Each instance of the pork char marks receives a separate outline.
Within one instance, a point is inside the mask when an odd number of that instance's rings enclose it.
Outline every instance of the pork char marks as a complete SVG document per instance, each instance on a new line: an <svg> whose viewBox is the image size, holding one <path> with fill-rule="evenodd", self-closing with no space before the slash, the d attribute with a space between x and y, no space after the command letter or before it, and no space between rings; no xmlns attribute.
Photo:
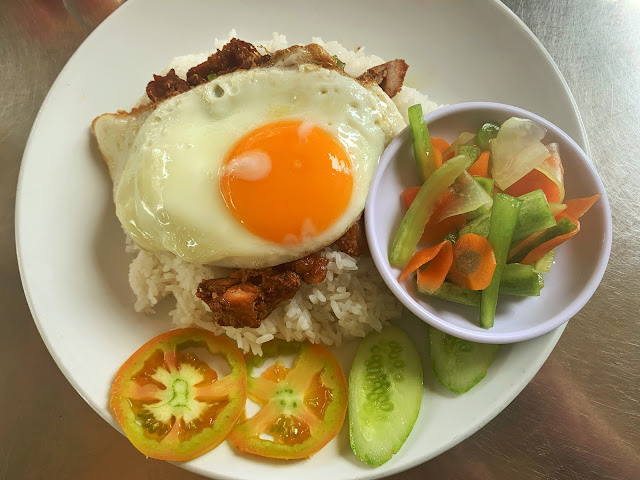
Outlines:
<svg viewBox="0 0 640 480"><path fill-rule="evenodd" d="M240 269L233 272L229 277L204 280L199 284L196 295L208 305L212 312L216 323L223 326L230 326L238 328L245 327L257 328L266 317L283 301L291 299L299 289L303 281L310 284L317 284L323 282L326 276L328 260L314 253L295 261L276 266L259 269Z"/></svg>

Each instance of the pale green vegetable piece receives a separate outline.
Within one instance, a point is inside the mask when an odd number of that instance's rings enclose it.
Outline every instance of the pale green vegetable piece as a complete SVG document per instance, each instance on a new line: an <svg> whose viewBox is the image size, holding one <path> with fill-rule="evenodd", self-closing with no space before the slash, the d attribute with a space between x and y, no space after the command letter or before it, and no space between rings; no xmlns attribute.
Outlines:
<svg viewBox="0 0 640 480"><path fill-rule="evenodd" d="M546 129L527 119L512 117L503 123L495 139L491 140L492 176L496 184L500 189L505 190L510 186L539 165L549 156L549 150L540 142L546 134Z"/></svg>
<svg viewBox="0 0 640 480"><path fill-rule="evenodd" d="M434 211L441 196L470 165L471 161L468 157L461 155L451 159L434 171L420 189L415 199L405 214L394 238L389 254L389 261L392 266L403 267L407 264L416 251L416 247L426 225Z"/></svg>
<svg viewBox="0 0 640 480"><path fill-rule="evenodd" d="M493 199L475 179L465 171L457 178L453 186L454 192L454 197L447 203L447 207L442 212L438 220L465 213L471 212L483 206L490 208L493 203Z"/></svg>

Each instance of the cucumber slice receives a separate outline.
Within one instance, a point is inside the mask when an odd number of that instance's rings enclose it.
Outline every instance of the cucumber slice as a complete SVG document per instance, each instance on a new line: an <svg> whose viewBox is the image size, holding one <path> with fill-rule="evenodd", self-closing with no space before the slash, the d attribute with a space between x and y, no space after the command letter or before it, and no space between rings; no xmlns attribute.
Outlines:
<svg viewBox="0 0 640 480"><path fill-rule="evenodd" d="M422 396L423 374L421 361L417 349L408 335L398 327L390 326L384 328L380 333L372 332L363 339L358 348L349 374L349 426L351 447L358 458L372 466L378 466L384 464L401 448L411 431L419 413Z"/></svg>
<svg viewBox="0 0 640 480"><path fill-rule="evenodd" d="M499 349L499 345L489 344L482 344L456 338L429 326L429 350L433 372L437 380L446 388L455 393L461 394L467 392L481 381L487 375L487 370L492 363Z"/></svg>

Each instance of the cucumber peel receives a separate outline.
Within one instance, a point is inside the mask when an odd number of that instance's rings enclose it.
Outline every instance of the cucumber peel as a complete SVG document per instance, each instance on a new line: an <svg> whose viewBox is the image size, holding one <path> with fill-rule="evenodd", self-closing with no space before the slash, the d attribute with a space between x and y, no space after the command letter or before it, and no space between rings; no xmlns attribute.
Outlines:
<svg viewBox="0 0 640 480"><path fill-rule="evenodd" d="M456 338L429 326L429 351L433 373L436 378L444 387L457 394L465 393L479 383L485 376L499 349L499 345L491 344L482 344Z"/></svg>
<svg viewBox="0 0 640 480"><path fill-rule="evenodd" d="M547 229L511 257L509 261L513 263L519 263L533 250L544 243L558 236L566 234L571 232L577 228L577 225L566 217L563 217L553 226Z"/></svg>
<svg viewBox="0 0 640 480"><path fill-rule="evenodd" d="M364 337L357 350L349 376L349 421L350 443L353 451L362 461L372 466L379 466L391 459L393 454L398 452L408 437L416 421L422 400L423 376L421 359L411 338L400 328L393 326L383 328L381 332L373 332Z"/></svg>

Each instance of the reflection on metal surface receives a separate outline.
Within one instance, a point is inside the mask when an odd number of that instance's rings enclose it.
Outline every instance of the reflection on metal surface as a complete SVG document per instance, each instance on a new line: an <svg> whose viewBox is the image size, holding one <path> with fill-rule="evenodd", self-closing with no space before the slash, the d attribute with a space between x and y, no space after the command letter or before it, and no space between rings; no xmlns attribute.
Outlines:
<svg viewBox="0 0 640 480"><path fill-rule="evenodd" d="M93 29L126 0L63 0L64 6L75 21L89 31Z"/></svg>
<svg viewBox="0 0 640 480"><path fill-rule="evenodd" d="M434 460L394 477L398 479L567 479L638 478L640 443L640 387L638 368L640 361L640 297L636 280L640 265L640 205L638 201L640 108L640 11L637 0L505 1L534 32L553 56L574 94L589 136L593 160L609 194L614 222L614 244L608 269L599 289L583 310L572 320L551 357L533 381L506 410L480 432ZM13 213L17 175L26 139L40 104L58 72L85 37L122 0L65 0L0 0L0 140L0 252L0 336L2 343L0 362L3 383L20 394L0 397L2 452L0 477L10 479L56 478L194 480L200 477L163 462L145 459L85 404L57 369L36 330L23 297L14 250Z"/></svg>

